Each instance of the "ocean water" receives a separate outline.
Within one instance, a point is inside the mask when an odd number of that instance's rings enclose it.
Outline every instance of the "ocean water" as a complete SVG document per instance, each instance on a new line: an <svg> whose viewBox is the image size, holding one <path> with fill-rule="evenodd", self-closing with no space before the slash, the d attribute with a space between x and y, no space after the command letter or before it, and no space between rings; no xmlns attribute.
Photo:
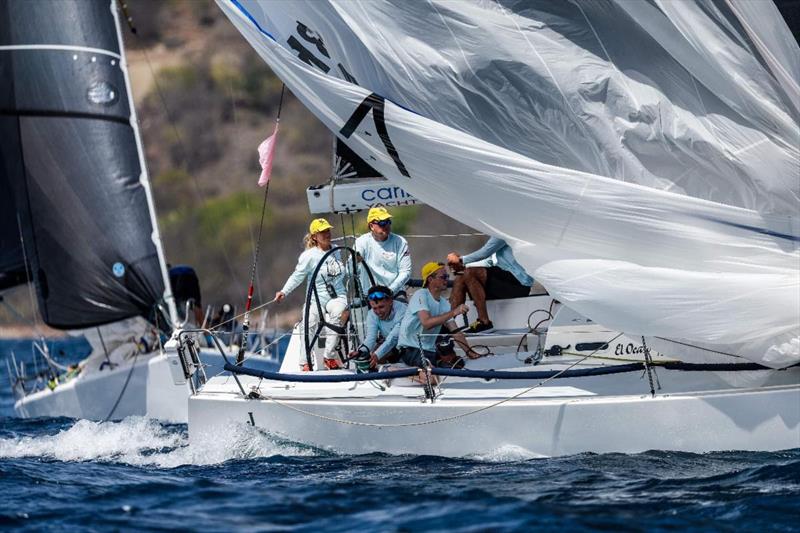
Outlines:
<svg viewBox="0 0 800 533"><path fill-rule="evenodd" d="M422 456L340 455L277 439L246 425L218 441L189 446L186 427L137 418L101 423L72 419L24 420L14 418L7 373L2 364L0 394L0 527L20 531L77 529L83 531L152 530L239 531L524 531L606 530L619 531L800 531L800 449L769 453L735 452L696 454L653 451L640 454L586 454L555 458L538 458L521 449L502 448L484 456L455 459ZM5 358L10 343L2 342L0 353ZM22 358L24 342L14 350Z"/></svg>

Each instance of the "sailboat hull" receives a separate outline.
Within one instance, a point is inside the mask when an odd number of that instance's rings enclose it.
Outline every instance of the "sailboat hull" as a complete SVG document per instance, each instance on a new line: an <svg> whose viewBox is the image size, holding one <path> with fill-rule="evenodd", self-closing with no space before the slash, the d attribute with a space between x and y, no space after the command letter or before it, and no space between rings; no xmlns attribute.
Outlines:
<svg viewBox="0 0 800 533"><path fill-rule="evenodd" d="M108 418L115 420L131 416L149 416L167 421L181 422L186 420L186 400L190 392L188 385L175 385L171 380L166 357L156 356L142 358L131 365L98 372L58 385L54 390L46 389L26 396L15 403L15 411L18 416L28 418L61 416L79 419L104 420Z"/></svg>
<svg viewBox="0 0 800 533"><path fill-rule="evenodd" d="M188 383L175 383L170 360L166 355L148 354L137 359L132 364L90 373L58 385L54 390L46 389L28 395L16 401L14 408L17 415L24 418L51 417L64 417L95 420L117 420L130 416L145 416L168 422L186 423L188 418L187 400L191 392ZM199 355L210 377L220 371L224 362L217 350L203 349ZM253 357L249 363L263 369L275 370L279 362L266 358Z"/></svg>
<svg viewBox="0 0 800 533"><path fill-rule="evenodd" d="M383 453L452 456L482 455L514 450L533 456L559 456L586 452L605 453L609 452L636 453L654 449L701 453L722 450L755 450L770 451L800 447L800 370L784 371L784 385L746 389L735 389L657 395L652 397L648 394L595 396L543 397L548 392L540 390L536 397L515 399L499 404L500 397L447 399L447 395L431 404L414 397L357 399L339 398L317 399L270 399L246 400L235 394L202 393L189 399L189 429L192 442L218 438L234 424L249 424L282 438L345 454Z"/></svg>

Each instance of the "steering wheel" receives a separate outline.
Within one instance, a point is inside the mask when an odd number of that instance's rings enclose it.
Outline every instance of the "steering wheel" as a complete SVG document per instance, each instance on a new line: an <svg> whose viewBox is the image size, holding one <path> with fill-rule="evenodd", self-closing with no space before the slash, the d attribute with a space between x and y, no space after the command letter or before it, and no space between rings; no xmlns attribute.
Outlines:
<svg viewBox="0 0 800 533"><path fill-rule="evenodd" d="M306 361L312 370L314 366L312 352L322 332L326 327L343 337L345 353L349 353L350 337L353 337L353 347L359 343L358 334L351 322L349 332L346 324L340 325L335 325L328 322L317 288L316 280L321 274L321 270L331 255L338 252L349 254L342 262L346 266L350 261L353 268L344 270L346 287L347 309L357 308L363 305L363 300L366 296L366 292L361 286L361 273L365 271L371 286L375 285L374 276L365 262L359 260L357 253L351 248L344 246L333 247L325 253L317 265L309 281L309 288L307 292L303 318L304 330L304 345L306 357ZM315 306L319 318L314 333L310 331L309 319L312 304ZM353 283L346 283L350 276Z"/></svg>

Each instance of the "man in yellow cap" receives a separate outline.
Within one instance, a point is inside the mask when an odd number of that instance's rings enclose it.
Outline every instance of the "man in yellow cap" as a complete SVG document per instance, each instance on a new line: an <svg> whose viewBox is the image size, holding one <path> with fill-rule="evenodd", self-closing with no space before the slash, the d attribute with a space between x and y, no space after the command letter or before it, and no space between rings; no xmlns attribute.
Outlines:
<svg viewBox="0 0 800 533"><path fill-rule="evenodd" d="M367 218L369 231L356 239L355 248L372 273L376 284L388 287L394 296L405 295L404 288L411 275L411 257L406 239L391 232L392 215L383 207L374 207L369 210Z"/></svg>
<svg viewBox="0 0 800 533"><path fill-rule="evenodd" d="M399 339L397 345L403 362L410 366L423 367L425 357L435 367L437 363L436 338L440 331L454 331L456 327L453 318L469 311L467 304L461 304L452 310L449 301L442 295L446 289L449 276L443 263L429 262L424 265L421 272L424 287L416 292L410 298L406 312L400 325ZM462 333L454 333L453 338L466 352L470 358L476 358L480 356L473 352Z"/></svg>

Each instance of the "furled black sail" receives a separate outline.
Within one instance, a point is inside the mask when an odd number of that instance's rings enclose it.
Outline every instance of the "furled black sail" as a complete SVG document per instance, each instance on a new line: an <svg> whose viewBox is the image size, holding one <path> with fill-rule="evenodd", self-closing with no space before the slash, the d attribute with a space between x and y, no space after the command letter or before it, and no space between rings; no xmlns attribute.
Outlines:
<svg viewBox="0 0 800 533"><path fill-rule="evenodd" d="M4 184L13 190L13 202L21 220L27 258L37 290L41 315L48 325L60 328L79 328L103 324L149 312L164 290L144 186L140 182L141 168L124 75L120 63L120 48L113 10L113 0L3 0L0 4L0 122L0 191ZM3 199L3 244L9 235L20 236L16 226L10 231L5 225L11 217Z"/></svg>

